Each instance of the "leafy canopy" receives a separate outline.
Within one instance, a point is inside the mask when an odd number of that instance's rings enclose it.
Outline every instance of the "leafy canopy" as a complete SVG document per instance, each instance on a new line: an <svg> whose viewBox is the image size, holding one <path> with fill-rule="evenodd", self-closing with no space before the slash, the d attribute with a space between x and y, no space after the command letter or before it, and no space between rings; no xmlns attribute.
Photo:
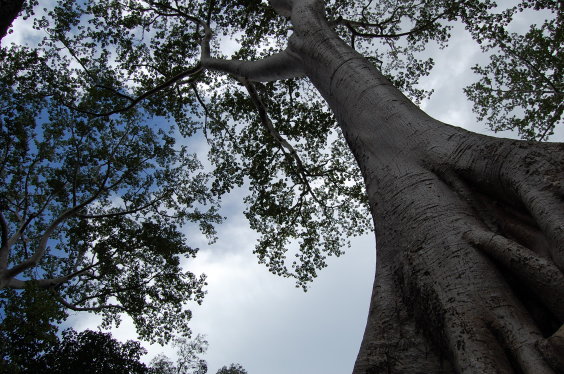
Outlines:
<svg viewBox="0 0 564 374"><path fill-rule="evenodd" d="M220 369L216 374L247 374L247 371L239 364L231 364L229 367L225 366Z"/></svg>
<svg viewBox="0 0 564 374"><path fill-rule="evenodd" d="M111 337L111 334L88 330L78 333L73 330L64 330L62 340L41 358L44 372L59 374L84 373L113 373L118 374L122 373L145 374L149 372L148 367L138 360L147 352L138 342L130 340L122 343Z"/></svg>
<svg viewBox="0 0 564 374"><path fill-rule="evenodd" d="M562 117L564 110L564 61L559 54L564 41L564 24L562 14L562 3L555 1L524 1L507 9L496 17L491 16L483 17L482 22L469 22L468 27L473 35L481 44L483 51L492 51L489 64L485 66L476 65L472 70L480 76L480 80L465 89L465 93L474 103L474 109L480 120L485 120L488 126L495 131L506 130L517 130L524 139L535 140L545 140L554 133L556 126L562 123ZM535 16L533 9L550 15L539 24L532 24L526 33L522 34L511 32L511 22L514 18Z"/></svg>
<svg viewBox="0 0 564 374"><path fill-rule="evenodd" d="M0 337L2 344L0 351L0 373L8 373L41 372L42 368L39 364L40 357L52 347L58 343L57 333L58 329L57 325L65 319L67 315L52 298L46 290L39 288L32 283L28 283L23 293L12 290L5 291L9 298L0 299L0 308L2 319L0 326Z"/></svg>
<svg viewBox="0 0 564 374"><path fill-rule="evenodd" d="M46 290L63 307L73 310L99 312L104 316L104 324L119 323L120 312L131 316L141 336L152 340L167 341L174 330L187 335L190 312L182 306L190 299L201 303L205 278L183 270L181 259L195 257L197 249L190 247L181 229L184 224L196 223L209 238L213 240L213 225L221 220L215 205L216 200L208 188L208 177L201 170L201 165L187 145L176 144L174 128L163 126L158 116L135 108L124 113L101 117L89 115L73 107L67 100L76 99L76 106L92 105L101 108L113 105L113 98L97 85L89 87L73 74L72 63L66 54L41 46L11 46L0 51L1 89L0 125L1 175L3 182L0 186L0 227L2 232L0 255L0 298L12 297L11 289L25 289L29 283Z"/></svg>
<svg viewBox="0 0 564 374"><path fill-rule="evenodd" d="M147 353L138 341L129 340L125 342L117 341L110 333L88 330L78 332L72 329L67 329L57 335L57 327L53 324L59 322L66 316L57 306L55 301L47 295L44 289L30 287L26 291L11 299L3 306L6 314L3 322L0 326L0 335L3 340L0 359L0 372L28 374L41 373L66 374L82 373L86 374L95 373L120 374L124 373L147 374L205 374L208 366L202 356L207 351L208 343L201 334L192 339L177 337L173 339L177 357L175 362L163 355L157 355L148 366L139 360Z"/></svg>
<svg viewBox="0 0 564 374"><path fill-rule="evenodd" d="M171 360L169 357L161 354L157 355L151 362L150 374L203 374L207 373L207 363L201 356L205 354L208 348L208 343L203 335L198 334L194 339L178 338L174 338L173 345L176 349L176 361Z"/></svg>

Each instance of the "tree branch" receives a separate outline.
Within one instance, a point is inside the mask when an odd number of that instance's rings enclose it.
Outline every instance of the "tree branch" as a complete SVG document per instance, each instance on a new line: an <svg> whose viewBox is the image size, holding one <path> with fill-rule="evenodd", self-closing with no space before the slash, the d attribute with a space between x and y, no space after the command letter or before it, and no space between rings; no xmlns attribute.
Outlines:
<svg viewBox="0 0 564 374"><path fill-rule="evenodd" d="M118 96L130 101L125 107L102 113L98 113L81 109L72 105L66 104L65 105L82 113L98 117L108 116L129 110L146 98L166 88L188 76L193 76L201 72L203 68L214 71L226 73L254 81L262 81L262 82L295 78L305 76L300 61L297 57L286 50L258 61L247 61L218 59L210 57L210 42L213 35L208 23L197 17L187 13L176 7L164 4L147 1L153 8L141 10L151 10L158 14L165 16L181 16L203 28L204 32L200 45L201 49L201 55L200 62L194 67L179 74L150 90L134 98L107 87L98 85L100 87L111 91ZM161 8L175 13L164 13L155 8Z"/></svg>
<svg viewBox="0 0 564 374"><path fill-rule="evenodd" d="M0 220L1 238L0 245L3 249L8 243L8 225L2 212L0 210Z"/></svg>
<svg viewBox="0 0 564 374"><path fill-rule="evenodd" d="M89 271L100 264L100 261L78 270L64 276L54 278L50 278L35 280L35 279L24 281L18 279L12 278L8 283L8 287L14 289L24 289L26 285L30 282L32 282L40 288L45 289L56 287L74 278L75 277L88 272Z"/></svg>
<svg viewBox="0 0 564 374"><path fill-rule="evenodd" d="M127 310L121 305L109 304L100 305L96 307L80 307L74 304L67 302L62 296L57 293L53 293L55 294L55 300L65 307L71 310L76 311L89 311L96 312L100 311L104 309L118 309L123 311Z"/></svg>
<svg viewBox="0 0 564 374"><path fill-rule="evenodd" d="M139 207L123 211L111 213L96 215L77 215L77 217L84 219L97 219L108 218L126 215L135 213L150 207L154 205L162 199L163 198L156 198L151 201Z"/></svg>
<svg viewBox="0 0 564 374"><path fill-rule="evenodd" d="M188 76L194 76L202 71L202 66L198 63L197 65L176 75L155 87L134 98L120 93L118 96L124 97L131 102L124 107L101 113L94 112L82 109L67 103L63 105L79 112L97 117L103 117L127 111L135 106L140 102L162 90L171 86L175 83Z"/></svg>
<svg viewBox="0 0 564 374"><path fill-rule="evenodd" d="M503 41L499 40L500 44L500 48L509 54L512 55L524 63L528 68L534 72L551 87L558 94L562 93L560 89L541 71L532 63L528 59L524 58L521 54L516 53L511 47L507 47Z"/></svg>
<svg viewBox="0 0 564 374"><path fill-rule="evenodd" d="M254 61L230 60L219 59L203 56L202 61L203 67L210 70L231 74L237 77L243 78L247 80L259 82L265 82L303 77L304 73L300 59L287 50L283 51L260 60Z"/></svg>
<svg viewBox="0 0 564 374"><path fill-rule="evenodd" d="M206 116L210 118L210 119L223 127L229 138L232 142L234 149L240 150L237 140L235 136L225 124L217 118L208 110L207 106L201 97L197 89L196 85L192 81L191 86L192 90L193 90L197 100L202 107Z"/></svg>
<svg viewBox="0 0 564 374"><path fill-rule="evenodd" d="M430 20L426 22L422 25L401 33L378 33L360 32L354 27L372 28L376 27L382 30L382 25L356 21L341 18L335 21L335 25L336 24L344 25L351 33L354 36L370 38L397 38L414 34L425 30L429 28L437 21L447 13L443 12Z"/></svg>
<svg viewBox="0 0 564 374"><path fill-rule="evenodd" d="M84 64L83 62L74 51L70 46L65 37L64 34L61 34L57 33L58 40L60 41L77 63L81 66L84 71L92 81L96 81L95 77L94 76L90 71Z"/></svg>
<svg viewBox="0 0 564 374"><path fill-rule="evenodd" d="M109 177L109 169L104 179L100 184L97 192L81 203L71 208L66 210L57 217L47 228L41 236L37 248L31 257L10 269L7 270L6 275L7 279L13 277L30 268L36 266L43 256L46 250L48 240L52 234L62 222L78 213L79 211L92 202L101 194Z"/></svg>
<svg viewBox="0 0 564 374"><path fill-rule="evenodd" d="M170 5L161 3L157 3L149 0L147 3L154 7L156 7L170 11L174 12L176 13L164 13L154 8L150 8L156 13L165 16L180 16L196 24L204 29L204 36L201 42L201 58L203 61L204 57L210 57L210 46L209 44L213 35L211 28L209 25L211 16L212 9L214 5L214 3L211 4L207 15L208 21L206 22L199 18L193 15L184 12L177 4L177 8Z"/></svg>
<svg viewBox="0 0 564 374"><path fill-rule="evenodd" d="M52 199L54 195L49 195L46 199L44 203L37 212L29 215L27 219L24 222L22 217L18 220L21 224L17 231L8 239L8 247L10 247L16 243L22 236L28 226L32 221L43 213L48 206ZM28 209L27 197L26 196L26 201L24 205L24 214L26 214ZM27 190L25 194L27 195Z"/></svg>
<svg viewBox="0 0 564 374"><path fill-rule="evenodd" d="M104 291L100 292L87 296L83 297L79 300L76 301L74 305L81 304L88 302L91 300L101 297L105 297L112 296L116 297L121 293L137 290L150 283L156 278L164 274L160 272L149 277L142 282L138 284L127 287L116 288L112 289L110 288L105 288ZM125 309L124 307L120 306L114 306L119 307ZM104 306L101 307L103 310Z"/></svg>
<svg viewBox="0 0 564 374"><path fill-rule="evenodd" d="M7 268L10 248L8 238L9 233L8 232L8 225L2 212L0 210L0 225L1 231L0 254L0 272Z"/></svg>
<svg viewBox="0 0 564 374"><path fill-rule="evenodd" d="M274 126L268 115L266 108L254 86L251 82L244 80L240 81L244 84L258 112L261 122L270 134L283 150L286 149L289 153L284 152L289 158L293 159L296 164L301 179L306 190L319 205L325 208L325 205L318 199L309 183L307 170L294 147L283 138Z"/></svg>

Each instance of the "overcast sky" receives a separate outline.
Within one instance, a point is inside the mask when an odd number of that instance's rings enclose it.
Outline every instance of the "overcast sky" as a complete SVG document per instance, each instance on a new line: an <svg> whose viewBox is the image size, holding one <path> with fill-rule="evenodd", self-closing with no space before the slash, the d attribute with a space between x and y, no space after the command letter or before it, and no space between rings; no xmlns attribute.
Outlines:
<svg viewBox="0 0 564 374"><path fill-rule="evenodd" d="M210 373L214 374L222 366L234 362L241 363L250 374L341 374L351 372L360 344L366 320L375 267L375 240L373 235L357 238L343 257L329 260L329 267L322 271L307 293L297 288L292 280L279 278L269 273L264 266L258 264L252 252L257 235L248 228L248 224L242 213L242 197L245 191L236 191L224 199L223 214L229 219L217 229L219 240L211 247L199 234L191 235L189 244L202 248L197 258L186 265L195 273L206 273L208 277L207 295L202 306L189 305L193 312L192 330L206 335L210 345L206 358ZM482 133L489 133L483 124L478 123L461 89L474 80L470 67L485 57L462 28L456 28L448 49L430 52L437 62L432 75L422 80L422 85L435 91L431 99L421 104L424 110L441 121ZM95 328L97 319L89 315L72 315L69 322L75 329ZM129 321L125 321L122 327L114 331L114 336L122 340L137 338ZM161 352L171 355L170 348L145 345L150 349L146 360ZM564 132L560 131L551 140L564 141Z"/></svg>

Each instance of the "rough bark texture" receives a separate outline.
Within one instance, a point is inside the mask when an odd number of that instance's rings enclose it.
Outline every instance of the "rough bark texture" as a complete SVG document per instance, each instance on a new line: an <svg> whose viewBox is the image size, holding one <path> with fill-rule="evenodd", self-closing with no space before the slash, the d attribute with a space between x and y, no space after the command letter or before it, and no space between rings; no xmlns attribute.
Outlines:
<svg viewBox="0 0 564 374"><path fill-rule="evenodd" d="M8 30L12 23L19 14L23 7L24 0L0 0L0 40L7 34Z"/></svg>
<svg viewBox="0 0 564 374"><path fill-rule="evenodd" d="M428 116L391 85L374 66L338 38L325 21L322 0L292 0L273 3L285 12L290 8L295 30L287 49L299 59L305 73L322 94L336 115L349 145L363 172L377 235L377 270L365 334L353 374L384 373L557 373L563 371L564 265L564 145L517 141L483 136L441 123Z"/></svg>

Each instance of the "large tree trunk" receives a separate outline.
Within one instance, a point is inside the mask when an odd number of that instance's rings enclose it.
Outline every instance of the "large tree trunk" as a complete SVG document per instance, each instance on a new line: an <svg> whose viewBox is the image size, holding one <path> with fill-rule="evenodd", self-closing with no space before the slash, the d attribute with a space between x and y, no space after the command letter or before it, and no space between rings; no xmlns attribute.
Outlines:
<svg viewBox="0 0 564 374"><path fill-rule="evenodd" d="M347 141L361 168L365 181L377 235L377 270L366 331L353 373L527 373L534 374L562 372L564 352L562 348L564 312L564 174L564 145L517 141L483 136L441 123L428 116L391 85L374 66L339 39L326 23L321 0L294 1L291 15L295 31L289 42L289 51L299 57L308 76L325 98L336 115Z"/></svg>

